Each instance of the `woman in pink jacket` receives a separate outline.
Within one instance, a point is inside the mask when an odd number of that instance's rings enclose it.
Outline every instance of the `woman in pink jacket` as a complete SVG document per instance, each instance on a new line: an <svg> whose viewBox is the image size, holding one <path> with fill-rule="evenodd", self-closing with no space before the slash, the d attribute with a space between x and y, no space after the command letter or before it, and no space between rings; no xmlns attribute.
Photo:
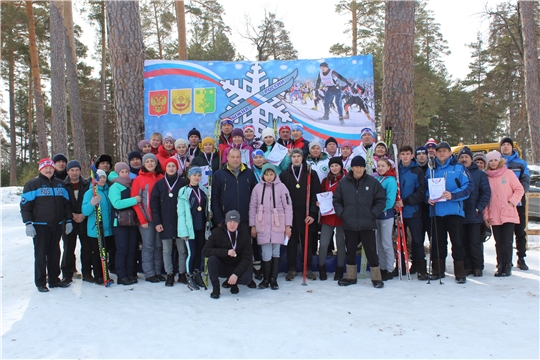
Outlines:
<svg viewBox="0 0 540 360"><path fill-rule="evenodd" d="M491 189L491 199L483 214L486 225L491 226L496 244L497 268L496 277L511 275L512 261L512 247L514 228L514 224L519 224L520 220L516 207L520 202L524 194L524 190L518 179L511 170L507 169L505 159L501 159L501 154L497 151L492 151L486 155L488 163L486 172Z"/></svg>
<svg viewBox="0 0 540 360"><path fill-rule="evenodd" d="M277 282L280 260L280 245L284 243L284 239L291 236L292 214L292 206L290 194L286 186L282 183L277 175L277 170L274 165L267 163L262 168L262 179L260 183L256 185L252 192L251 196L249 216L249 224L251 227L251 236L257 239L257 243L261 246L263 279L258 287L261 289L267 288L270 283L272 291L279 289Z"/></svg>

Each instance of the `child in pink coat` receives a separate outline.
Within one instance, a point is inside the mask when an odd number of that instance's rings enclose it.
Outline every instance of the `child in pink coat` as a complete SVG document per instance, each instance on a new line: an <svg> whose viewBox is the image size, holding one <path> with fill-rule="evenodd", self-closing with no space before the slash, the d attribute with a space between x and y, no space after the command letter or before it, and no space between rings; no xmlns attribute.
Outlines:
<svg viewBox="0 0 540 360"><path fill-rule="evenodd" d="M497 268L496 277L511 275L512 261L512 247L514 228L514 224L519 224L520 220L516 207L520 202L524 194L523 187L514 173L505 166L506 161L501 158L501 154L497 151L492 151L486 155L488 163L486 172L491 189L491 199L483 214L484 219L487 226L491 225L496 244Z"/></svg>

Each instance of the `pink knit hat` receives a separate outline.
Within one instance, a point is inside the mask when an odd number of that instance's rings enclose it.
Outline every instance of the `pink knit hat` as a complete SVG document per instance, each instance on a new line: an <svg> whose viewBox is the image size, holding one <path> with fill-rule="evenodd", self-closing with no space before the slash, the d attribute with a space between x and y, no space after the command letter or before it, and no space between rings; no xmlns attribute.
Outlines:
<svg viewBox="0 0 540 360"><path fill-rule="evenodd" d="M488 163L493 159L500 160L501 158L501 153L499 151L495 150L492 151L486 154L486 158Z"/></svg>

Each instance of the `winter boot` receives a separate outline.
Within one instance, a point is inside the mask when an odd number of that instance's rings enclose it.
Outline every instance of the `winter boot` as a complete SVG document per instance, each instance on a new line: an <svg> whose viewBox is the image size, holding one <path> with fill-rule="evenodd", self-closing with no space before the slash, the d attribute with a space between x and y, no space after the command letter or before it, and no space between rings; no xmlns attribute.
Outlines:
<svg viewBox="0 0 540 360"><path fill-rule="evenodd" d="M465 274L466 276L473 275L474 271L472 270L474 269L469 268L465 269Z"/></svg>
<svg viewBox="0 0 540 360"><path fill-rule="evenodd" d="M388 279L388 270L380 270L382 279L383 281L387 281Z"/></svg>
<svg viewBox="0 0 540 360"><path fill-rule="evenodd" d="M504 264L500 264L497 266L497 270L494 275L496 277L501 277L504 272Z"/></svg>
<svg viewBox="0 0 540 360"><path fill-rule="evenodd" d="M167 277L165 284L165 286L170 287L172 287L173 286L175 281L174 276L174 274L168 274Z"/></svg>
<svg viewBox="0 0 540 360"><path fill-rule="evenodd" d="M262 261L261 270L262 270L263 280L259 283L258 288L260 289L264 289L268 288L270 280L271 265L271 261Z"/></svg>
<svg viewBox="0 0 540 360"><path fill-rule="evenodd" d="M279 274L279 270L280 258L278 257L273 257L272 260L271 265L271 269L270 286L272 290L278 290L279 288L277 281L278 276Z"/></svg>
<svg viewBox="0 0 540 360"><path fill-rule="evenodd" d="M348 265L347 263L346 268L346 273L344 278L338 281L338 285L341 286L346 286L354 284L358 283L357 282L357 266L355 265Z"/></svg>
<svg viewBox="0 0 540 360"><path fill-rule="evenodd" d="M473 272L473 276L476 277L481 277L483 276L483 272L482 269L474 269Z"/></svg>
<svg viewBox="0 0 540 360"><path fill-rule="evenodd" d="M255 289L257 286L253 279L250 281L251 282L246 285L248 288Z"/></svg>
<svg viewBox="0 0 540 360"><path fill-rule="evenodd" d="M519 257L517 263L517 267L521 270L529 270L529 267L527 266L523 257Z"/></svg>
<svg viewBox="0 0 540 360"><path fill-rule="evenodd" d="M323 117L318 118L318 120L329 120L329 114L327 113L325 113Z"/></svg>
<svg viewBox="0 0 540 360"><path fill-rule="evenodd" d="M187 280L186 273L183 273L178 275L178 282L180 283L187 284Z"/></svg>
<svg viewBox="0 0 540 360"><path fill-rule="evenodd" d="M239 292L238 284L237 283L233 285L232 285L230 289L231 294L238 294Z"/></svg>
<svg viewBox="0 0 540 360"><path fill-rule="evenodd" d="M118 278L117 280L117 284L120 285L130 285L134 284L133 280L128 277L124 277L122 278Z"/></svg>
<svg viewBox="0 0 540 360"><path fill-rule="evenodd" d="M338 281L342 279L343 278L344 268L339 266L337 266L335 270L334 281Z"/></svg>
<svg viewBox="0 0 540 360"><path fill-rule="evenodd" d="M426 270L426 260L422 259L423 260L417 260L416 262L417 278L422 281L429 280L429 277Z"/></svg>
<svg viewBox="0 0 540 360"><path fill-rule="evenodd" d="M454 267L455 279L456 283L461 284L465 284L466 282L466 272L463 261L454 261Z"/></svg>
<svg viewBox="0 0 540 360"><path fill-rule="evenodd" d="M253 268L254 276L256 280L262 280L263 278L263 273L261 269L261 261L254 261L253 264Z"/></svg>
<svg viewBox="0 0 540 360"><path fill-rule="evenodd" d="M306 271L306 278L310 280L316 280L317 278L316 276L309 267L308 267Z"/></svg>
<svg viewBox="0 0 540 360"><path fill-rule="evenodd" d="M197 290L199 290L199 286L196 283L193 274L187 274L187 278L186 280L188 288L192 291ZM219 288L219 285L218 286ZM215 290L215 287L214 288ZM219 297L219 294L218 295Z"/></svg>
<svg viewBox="0 0 540 360"><path fill-rule="evenodd" d="M201 274L202 274L199 270L195 270L193 274L194 280L198 287L200 288L204 288L204 290L207 290L207 286L205 284Z"/></svg>
<svg viewBox="0 0 540 360"><path fill-rule="evenodd" d="M287 280L285 281L292 281L295 277L297 273L295 269L293 268L289 268L288 272L285 279Z"/></svg>
<svg viewBox="0 0 540 360"><path fill-rule="evenodd" d="M319 265L319 277L321 281L327 280L327 277L326 266L325 264L323 265Z"/></svg>
<svg viewBox="0 0 540 360"><path fill-rule="evenodd" d="M212 283L213 290L212 291L210 295L211 298L214 299L219 299L220 295L220 289L219 282L215 282L217 283Z"/></svg>
<svg viewBox="0 0 540 360"><path fill-rule="evenodd" d="M446 277L445 276L445 261L440 259L433 259L432 262L432 272L430 276L429 277L430 280L435 280Z"/></svg>
<svg viewBox="0 0 540 360"><path fill-rule="evenodd" d="M506 277L511 276L512 269L512 265L510 264L503 264L503 268L502 266L503 271L501 275L502 277Z"/></svg>
<svg viewBox="0 0 540 360"><path fill-rule="evenodd" d="M372 283L375 288L382 288L384 287L384 283L382 279L380 267L378 266L376 267L371 267L370 270L370 275Z"/></svg>

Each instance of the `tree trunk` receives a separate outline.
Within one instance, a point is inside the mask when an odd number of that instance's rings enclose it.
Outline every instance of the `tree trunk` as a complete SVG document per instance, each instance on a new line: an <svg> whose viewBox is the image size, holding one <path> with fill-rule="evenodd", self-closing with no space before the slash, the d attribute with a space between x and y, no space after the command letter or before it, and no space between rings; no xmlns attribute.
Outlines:
<svg viewBox="0 0 540 360"><path fill-rule="evenodd" d="M176 0L175 2L176 14L177 18L178 40L179 56L179 60L187 60L187 47L186 32L185 9L184 0Z"/></svg>
<svg viewBox="0 0 540 360"><path fill-rule="evenodd" d="M524 54L525 84L525 98L529 129L532 148L532 157L531 162L534 163L540 161L540 141L532 139L540 139L540 92L538 60L538 54L535 19L535 11L536 1L530 1L518 0L521 20Z"/></svg>
<svg viewBox="0 0 540 360"><path fill-rule="evenodd" d="M82 169L82 173L87 174L89 170L87 158L85 134L82 115L82 108L78 83L77 62L75 47L73 22L72 7L72 0L68 0L64 2L64 21L66 33L65 40L65 51L67 75L68 82L72 137L74 153L73 157L81 162Z"/></svg>
<svg viewBox="0 0 540 360"><path fill-rule="evenodd" d="M52 119L51 123L52 135L52 154L64 153L68 158L67 135L66 104L65 71L65 57L64 53L65 37L65 33L63 19L63 1L59 0L51 0L50 23L51 64L51 95Z"/></svg>
<svg viewBox="0 0 540 360"><path fill-rule="evenodd" d="M14 54L13 49L10 49L8 55L8 65L9 97L10 130L10 186L17 186L17 177L16 136L16 124L15 120L16 116L15 111L15 76L14 71L15 65Z"/></svg>
<svg viewBox="0 0 540 360"><path fill-rule="evenodd" d="M414 75L413 69L414 49L414 17L415 1L386 1L385 36L383 68L382 117L381 132L388 126L392 126L393 142L399 147L405 145L415 146L414 134L414 93L413 89Z"/></svg>
<svg viewBox="0 0 540 360"><path fill-rule="evenodd" d="M352 55L355 56L357 55L357 35L358 37L357 30L358 25L357 12L357 6L356 1L352 1L351 3L352 23Z"/></svg>
<svg viewBox="0 0 540 360"><path fill-rule="evenodd" d="M38 127L38 141L39 157L43 158L47 157L49 152L48 150L46 129L44 109L43 98L41 88L40 70L39 65L37 49L37 44L32 5L32 1L25 1L26 8L26 12L29 23L30 58L32 73L32 78L36 110L36 119ZM30 137L34 136L31 132Z"/></svg>
<svg viewBox="0 0 540 360"><path fill-rule="evenodd" d="M106 9L109 51L113 81L114 95L114 103L117 119L117 134L118 138L117 145L120 157L124 160L129 152L137 148L138 142L144 135L143 91L144 81L144 52L140 20L139 5L137 1L112 1L107 3Z"/></svg>
<svg viewBox="0 0 540 360"><path fill-rule="evenodd" d="M161 61L163 58L163 48L161 38L161 31L158 17L158 13L156 8L156 4L157 3L153 2L154 16L154 20L156 28L156 33L158 46L159 58Z"/></svg>
<svg viewBox="0 0 540 360"><path fill-rule="evenodd" d="M28 147L27 145L28 156L29 162L32 162L33 156L33 107L32 84L32 74L30 69L28 88L28 109L27 126L28 126L27 141ZM23 163L27 156L23 156Z"/></svg>
<svg viewBox="0 0 540 360"><path fill-rule="evenodd" d="M100 101L98 120L98 133L99 137L98 142L99 153L104 155L105 151L104 124L105 93L106 69L106 45L105 12L105 1L101 1L101 44L101 57L100 90Z"/></svg>

